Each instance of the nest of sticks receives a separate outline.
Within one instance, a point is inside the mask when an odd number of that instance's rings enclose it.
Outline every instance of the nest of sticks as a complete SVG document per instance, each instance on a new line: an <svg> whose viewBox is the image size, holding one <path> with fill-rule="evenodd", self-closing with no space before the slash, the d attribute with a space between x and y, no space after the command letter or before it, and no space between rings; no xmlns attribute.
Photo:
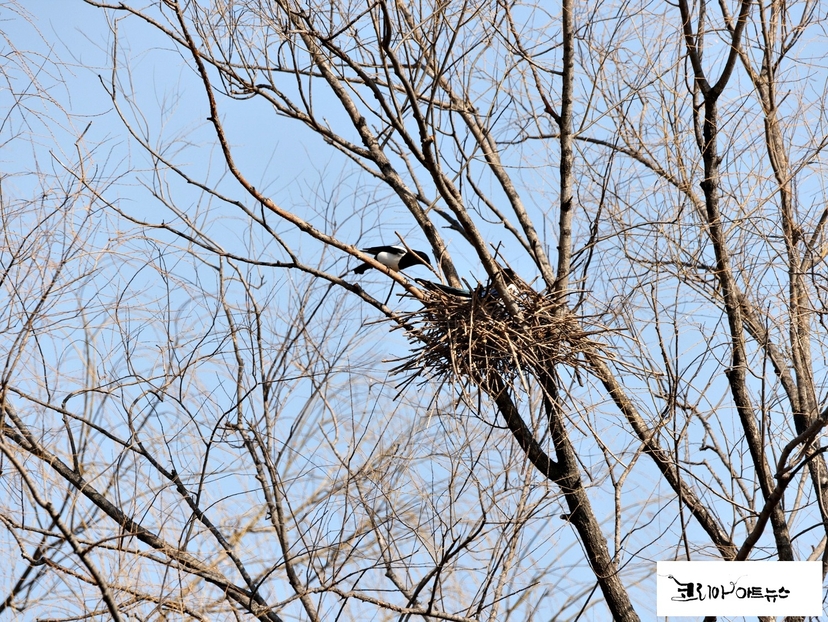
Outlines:
<svg viewBox="0 0 828 622"><path fill-rule="evenodd" d="M600 344L589 338L602 330L583 330L581 319L569 312L562 312L560 303L552 297L538 293L516 275L508 274L509 290L521 313L519 318L510 314L492 282L479 287L468 295L459 295L436 288L426 289L421 309L407 313L408 339L417 344L410 355L393 371L409 376L400 386L406 385L419 377L453 381L467 378L487 390L491 388L487 380L493 374L510 384L520 375L528 373L537 377L550 373L553 367L559 365L577 368L585 366L585 352L599 354Z"/></svg>

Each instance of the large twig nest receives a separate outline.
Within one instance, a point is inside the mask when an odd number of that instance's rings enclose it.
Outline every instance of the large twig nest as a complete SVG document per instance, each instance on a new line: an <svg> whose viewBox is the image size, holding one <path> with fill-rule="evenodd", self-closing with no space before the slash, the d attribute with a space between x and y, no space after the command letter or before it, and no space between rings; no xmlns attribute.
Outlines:
<svg viewBox="0 0 828 622"><path fill-rule="evenodd" d="M597 352L600 346L589 337L599 331L585 331L579 318L563 309L552 297L538 293L517 276L509 278L510 291L521 312L520 318L510 315L492 283L480 287L466 295L460 295L434 287L426 291L421 309L407 314L408 339L419 344L394 372L411 374L403 384L407 384L420 376L449 380L469 379L484 386L493 371L508 382L524 372L537 376L552 372L553 366L562 365L576 368L584 366L584 352Z"/></svg>

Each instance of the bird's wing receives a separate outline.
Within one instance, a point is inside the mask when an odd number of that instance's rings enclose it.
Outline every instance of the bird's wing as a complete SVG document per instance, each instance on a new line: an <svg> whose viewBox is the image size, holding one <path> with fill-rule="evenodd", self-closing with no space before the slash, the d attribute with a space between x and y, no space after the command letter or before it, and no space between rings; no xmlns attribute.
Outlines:
<svg viewBox="0 0 828 622"><path fill-rule="evenodd" d="M402 255L406 253L406 251L403 247L397 246L384 245L382 246L377 246L360 249L362 252L374 255L384 252L393 254Z"/></svg>

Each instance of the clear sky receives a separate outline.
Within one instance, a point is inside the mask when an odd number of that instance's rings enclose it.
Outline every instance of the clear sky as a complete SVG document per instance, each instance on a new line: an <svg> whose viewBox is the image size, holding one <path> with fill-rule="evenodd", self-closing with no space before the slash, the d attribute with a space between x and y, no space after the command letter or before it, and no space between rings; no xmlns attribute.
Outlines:
<svg viewBox="0 0 828 622"><path fill-rule="evenodd" d="M53 196L81 175L102 192L86 205L75 206L76 224L92 247L112 250L88 260L98 268L94 303L80 305L84 313L102 318L119 304L133 315L121 320L135 340L101 329L96 372L104 380L113 358L137 351L130 373L150 377L191 359L205 362L203 401L190 412L168 401L146 406L148 426L173 447L168 460L187 454L195 471L199 457L186 451L223 433L209 425L233 403L236 378L224 373L234 365L230 344L211 330L226 320L217 302L219 262L208 253L185 253L187 243L160 228L187 222L224 250L271 262L287 257L281 241L306 263L339 275L355 265L356 260L298 233L294 226L268 219L277 237L245 224L232 200L258 215L261 211L226 170L215 139L202 86L181 52L135 17L108 23L106 13L78 1L36 0L24 2L30 19L8 5L0 6L8 89L0 82L0 109L6 111L3 136L13 136L0 152L5 196ZM752 477L726 383L727 333L712 274L671 280L669 253L680 246L680 259L713 263L709 241L686 196L621 154L608 166L605 149L582 145L581 172L595 176L576 189L581 206L579 244L584 242L601 193L602 176L612 177L602 215L587 300L618 325L600 337L610 342L625 388L660 431L681 397L691 438L687 451L711 456L713 435L734 441L722 454ZM440 518L441 487L455 466L506 514L513 509L512 488L525 463L513 439L498 424L493 408L474 421L452 387L432 402L429 391L413 387L397 401L396 378L386 381L394 358L410 349L401 332L375 322L377 313L354 296L325 298L315 319L323 338L295 357L332 364L336 388L317 403L316 372L287 364L283 373L308 380L286 390L282 427L273 427L274 439L312 411L321 423L305 436L292 473L310 489L319 473L340 469L335 452L356 447L354 461L376 449L403 447L411 456L410 476ZM393 194L299 123L283 119L260 101L219 96L218 103L237 163L251 182L279 203L342 241L364 246L395 242L399 232L413 248L424 248L423 237ZM586 440L581 458L593 485L599 517L612 532L615 508L609 476L632 466L625 487L622 548L638 553L636 573L670 546L681 555L673 491L661 479L599 382L585 374L586 384L571 376L574 405L573 428L609 439L610 450ZM762 305L764 292L784 291L785 267L772 262L781 244L774 231L773 191L765 160L749 151L763 141L750 88L727 101L723 124L732 135L724 164L731 166L727 201L751 208L728 223L741 237L737 246ZM244 264L245 289L233 279L229 296L246 322L245 292L256 293L275 343L294 319L328 295L323 286L277 268ZM558 174L554 138L502 147L554 264ZM542 566L584 569L582 552L546 484L531 477L540 526L520 544ZM657 155L679 168L687 163L667 154L672 149L694 153L691 119L684 113L661 140L658 114L645 116L649 100L624 99ZM80 323L39 346L70 375L85 373ZM499 224L479 218L482 231L528 282L535 278L535 268ZM253 510L250 473L236 473L210 491L240 515ZM785 402L756 374L752 387L773 432L785 437ZM472 284L483 275L476 256L461 236L442 228L461 276ZM453 460L467 450L462 432L479 441L495 483L480 483L470 461ZM707 495L730 494L731 473L720 463L698 478ZM818 213L822 177L802 178L803 206ZM156 163L155 157L168 159L198 182L222 192L228 204ZM386 277L371 272L357 281L382 301L389 287ZM554 579L573 594L590 582L577 569ZM650 575L635 592L643 617L652 612ZM667 395L665 365L685 379L680 395ZM236 455L227 444L209 457L231 472ZM650 75L640 75L642 93L673 94ZM471 513L479 502L470 483L457 507ZM631 44L632 53L656 55L682 42L665 37L662 51ZM753 371L770 369L759 347L750 342ZM110 96L113 42L118 38L115 102ZM610 111L598 111L591 131L606 132ZM246 360L245 373L264 374L265 360ZM331 104L327 122L345 128L341 110ZM689 105L681 83L669 105ZM79 404L82 392L61 386L70 404ZM738 509L723 504L732 515L735 532L743 529ZM699 154L688 159L694 193ZM507 463L514 469L498 480L497 468ZM320 108L329 105L325 92L316 92ZM696 541L709 552L711 545L702 533ZM122 403L138 399L129 386ZM753 235L771 242L750 247ZM781 303L769 311L784 316L786 306ZM519 582L534 571L529 563ZM256 351L252 336L245 352ZM32 224L22 215L20 230Z"/></svg>

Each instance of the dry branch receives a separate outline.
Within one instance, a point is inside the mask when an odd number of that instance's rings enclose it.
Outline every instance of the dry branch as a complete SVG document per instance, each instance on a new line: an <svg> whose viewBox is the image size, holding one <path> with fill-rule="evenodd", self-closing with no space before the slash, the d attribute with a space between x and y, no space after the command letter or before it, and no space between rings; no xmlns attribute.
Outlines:
<svg viewBox="0 0 828 622"><path fill-rule="evenodd" d="M406 315L409 340L418 344L393 372L401 374L410 374L402 384L406 385L421 376L446 381L469 379L488 392L490 374L497 374L503 380L514 381L522 372L538 376L546 374L556 365L577 368L587 366L584 354L588 351L594 355L602 346L590 337L605 330L600 328L584 330L582 318L566 311L554 296L537 292L524 281L510 272L505 275L511 293L521 312L520 318L510 315L492 282L479 286L467 296L457 295L437 289L425 293L421 308Z"/></svg>

